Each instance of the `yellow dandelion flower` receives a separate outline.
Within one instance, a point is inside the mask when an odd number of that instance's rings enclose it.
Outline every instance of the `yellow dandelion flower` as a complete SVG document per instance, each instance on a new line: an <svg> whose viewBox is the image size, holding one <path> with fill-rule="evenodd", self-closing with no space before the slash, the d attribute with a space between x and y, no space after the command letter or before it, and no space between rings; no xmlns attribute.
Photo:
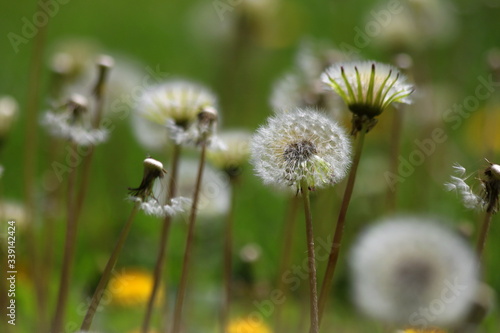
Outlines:
<svg viewBox="0 0 500 333"><path fill-rule="evenodd" d="M145 305L149 298L153 285L153 275L149 272L136 269L125 269L118 274L112 277L108 286L108 290L110 291L112 298L112 304L123 306L138 306ZM160 286L160 290L157 297L157 305L158 305L163 296L163 291Z"/></svg>
<svg viewBox="0 0 500 333"><path fill-rule="evenodd" d="M230 333L272 333L271 329L263 322L256 322L248 319L240 318L239 319L235 319L231 321L228 325L227 332Z"/></svg>
<svg viewBox="0 0 500 333"><path fill-rule="evenodd" d="M421 329L409 328L402 331L400 332L405 333L446 333L446 331L436 328Z"/></svg>

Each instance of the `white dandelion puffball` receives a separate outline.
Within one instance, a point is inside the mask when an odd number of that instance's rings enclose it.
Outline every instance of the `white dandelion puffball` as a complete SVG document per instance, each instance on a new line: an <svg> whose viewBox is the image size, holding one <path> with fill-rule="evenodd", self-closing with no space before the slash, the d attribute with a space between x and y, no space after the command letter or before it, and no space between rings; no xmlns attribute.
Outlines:
<svg viewBox="0 0 500 333"><path fill-rule="evenodd" d="M167 121L173 121L176 125L186 129L190 123L194 121L199 113L203 108L210 107L216 108L217 102L216 97L208 89L201 85L187 81L179 80L174 80L152 87L144 92L136 107L137 113L147 119L163 126L167 125Z"/></svg>
<svg viewBox="0 0 500 333"><path fill-rule="evenodd" d="M370 228L362 235L353 248L349 259L352 272L354 299L360 309L369 315L380 320L408 326L421 327L437 326L442 327L452 325L464 317L472 304L478 284L478 277L476 256L463 238L449 230L437 221L415 217L400 217L386 220Z"/></svg>
<svg viewBox="0 0 500 333"><path fill-rule="evenodd" d="M352 112L360 116L365 116L372 118L382 113L385 108L394 102L411 104L411 100L409 96L413 91L412 85L406 83L406 77L395 67L371 61L357 62L341 63L333 65L322 74L322 81L339 94Z"/></svg>
<svg viewBox="0 0 500 333"><path fill-rule="evenodd" d="M325 115L312 109L296 109L289 112L279 112L269 118L267 124L259 128L251 141L251 161L257 173L263 180L265 184L271 184L281 188L292 186L299 188L302 181L306 181L309 187L314 188L336 183L345 176L350 165L351 145L348 137L343 129L336 123Z"/></svg>

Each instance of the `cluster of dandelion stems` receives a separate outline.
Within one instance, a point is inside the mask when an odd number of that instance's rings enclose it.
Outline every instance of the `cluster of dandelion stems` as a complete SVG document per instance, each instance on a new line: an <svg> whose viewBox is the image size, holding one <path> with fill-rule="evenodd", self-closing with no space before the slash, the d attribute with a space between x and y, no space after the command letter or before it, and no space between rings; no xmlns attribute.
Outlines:
<svg viewBox="0 0 500 333"><path fill-rule="evenodd" d="M81 183L78 192L76 186L78 168L70 169L67 188L67 201L66 205L67 211L67 220L63 262L59 290L54 317L52 324L52 332L60 332L63 324L66 311L66 306L68 298L69 286L72 272L77 236L79 218L81 214L89 183L91 166L94 148L90 146L90 151L83 161L83 168L81 176ZM109 73L110 63L98 65L99 72L98 79L94 88L93 93L95 101L95 112L92 122L93 128L98 128L99 126L103 109L103 103L105 88L105 82ZM75 148L76 143L71 141L72 148Z"/></svg>

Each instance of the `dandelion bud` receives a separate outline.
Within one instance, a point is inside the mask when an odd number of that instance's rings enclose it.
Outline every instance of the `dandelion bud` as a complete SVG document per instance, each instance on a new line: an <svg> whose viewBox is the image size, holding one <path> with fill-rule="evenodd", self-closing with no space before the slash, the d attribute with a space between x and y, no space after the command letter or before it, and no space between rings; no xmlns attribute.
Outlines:
<svg viewBox="0 0 500 333"><path fill-rule="evenodd" d="M215 133L218 117L218 113L216 109L210 106L206 106L200 111L197 116L197 128L198 136L196 139L197 143L205 142Z"/></svg>
<svg viewBox="0 0 500 333"><path fill-rule="evenodd" d="M178 213L183 212L190 204L191 200L183 197L177 197L172 199L168 204L164 205L160 204L153 192L156 179L162 179L167 172L163 167L162 163L152 158L148 157L143 161L144 167L143 177L140 185L136 188L128 188L130 196L130 200L140 204L140 208L148 215L158 217L173 216Z"/></svg>
<svg viewBox="0 0 500 333"><path fill-rule="evenodd" d="M442 327L456 324L466 315L472 305L478 285L477 257L463 238L432 220L413 217L389 219L368 229L355 244L350 255L350 264L353 276L354 298L359 308L369 315L380 320L402 325L410 325L415 328Z"/></svg>
<svg viewBox="0 0 500 333"><path fill-rule="evenodd" d="M488 161L489 165L483 173L484 176L481 180L483 184L484 188L484 192L483 199L486 204L486 211L496 213L499 207L500 193L500 165L492 163Z"/></svg>
<svg viewBox="0 0 500 333"><path fill-rule="evenodd" d="M268 123L264 126L260 127L251 140L251 161L257 173L263 180L265 184L271 184L283 188L293 186L299 191L302 180L306 182L311 190L315 188L336 183L342 179L346 174L350 164L350 158L351 148L349 140L343 129L327 116L310 109L296 109L288 113L279 113L268 119Z"/></svg>
<svg viewBox="0 0 500 333"><path fill-rule="evenodd" d="M143 161L144 167L143 178L139 187L135 188L129 188L129 193L133 196L140 198L144 200L152 196L153 196L153 189L154 181L158 178L163 178L166 171L163 167L162 163L154 159L148 157Z"/></svg>
<svg viewBox="0 0 500 333"><path fill-rule="evenodd" d="M336 93L340 95L350 110L354 114L353 121L353 134L359 131L363 122L368 122L368 130L376 124L376 120L374 118L381 114L390 104L396 102L410 104L412 100L408 97L413 91L413 87L406 83L406 77L401 74L397 68L372 61L358 62L342 63L334 65L325 71L322 75L322 81L332 88Z"/></svg>

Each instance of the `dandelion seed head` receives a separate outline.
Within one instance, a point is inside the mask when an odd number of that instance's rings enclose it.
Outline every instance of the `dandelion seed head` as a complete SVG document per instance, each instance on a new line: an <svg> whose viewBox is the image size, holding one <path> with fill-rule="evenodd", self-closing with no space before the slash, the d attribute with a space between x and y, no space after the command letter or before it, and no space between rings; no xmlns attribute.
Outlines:
<svg viewBox="0 0 500 333"><path fill-rule="evenodd" d="M320 187L338 182L345 176L350 165L350 141L342 128L326 116L312 109L296 109L289 112L281 112L269 118L267 124L259 128L257 132L252 138L250 146L251 152L251 161L257 173L263 180L265 184L271 184L281 188L286 188L290 186L299 186L302 180L306 180L310 187Z"/></svg>
<svg viewBox="0 0 500 333"><path fill-rule="evenodd" d="M358 240L351 251L350 262L353 277L354 299L360 309L369 315L380 320L404 325L443 326L449 325L459 320L467 313L475 294L478 283L477 264L474 253L463 239L435 221L416 217L399 217L385 220L367 230ZM421 308L430 310L435 320L430 321L421 315ZM433 311L433 305L439 301L440 311Z"/></svg>
<svg viewBox="0 0 500 333"><path fill-rule="evenodd" d="M326 70L321 77L323 82L339 94L352 112L360 117L365 116L369 118L373 118L379 115L392 103L400 103L411 104L411 100L409 96L413 91L413 87L406 83L406 77L396 68L392 66L372 61L364 62L351 62L335 64Z"/></svg>
<svg viewBox="0 0 500 333"><path fill-rule="evenodd" d="M69 140L80 146L85 146L101 144L107 140L109 135L108 131L104 129L94 129L91 125L90 116L87 111L88 103L87 99L83 96L79 94L73 94L71 98L63 107L64 110L60 112L47 111L41 118L41 123L52 136Z"/></svg>

